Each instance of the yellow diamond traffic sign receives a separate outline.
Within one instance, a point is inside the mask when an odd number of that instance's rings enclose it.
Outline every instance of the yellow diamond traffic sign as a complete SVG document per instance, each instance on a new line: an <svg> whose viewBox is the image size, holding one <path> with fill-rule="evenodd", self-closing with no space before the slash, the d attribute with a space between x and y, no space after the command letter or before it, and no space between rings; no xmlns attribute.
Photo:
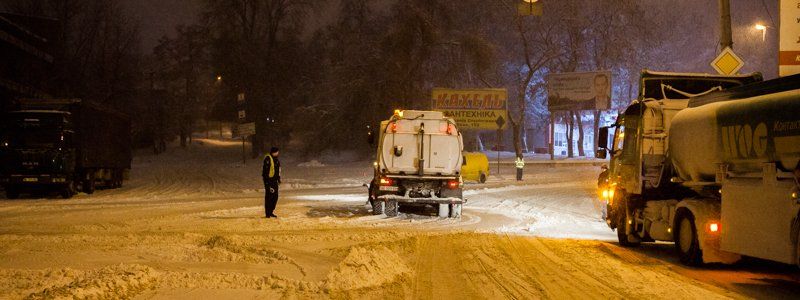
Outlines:
<svg viewBox="0 0 800 300"><path fill-rule="evenodd" d="M744 61L740 58L733 52L731 48L726 47L716 58L711 64L711 65L719 74L724 75L732 75L737 73L744 65Z"/></svg>

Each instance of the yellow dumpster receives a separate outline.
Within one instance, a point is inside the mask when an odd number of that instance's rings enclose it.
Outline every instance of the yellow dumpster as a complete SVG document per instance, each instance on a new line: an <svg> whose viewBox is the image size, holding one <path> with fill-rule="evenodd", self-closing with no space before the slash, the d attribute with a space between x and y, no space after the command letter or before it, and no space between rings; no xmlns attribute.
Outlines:
<svg viewBox="0 0 800 300"><path fill-rule="evenodd" d="M489 163L488 159L486 155L482 153L477 153L465 152L463 154L462 177L465 180L476 181L481 183L485 183L487 178L489 174Z"/></svg>

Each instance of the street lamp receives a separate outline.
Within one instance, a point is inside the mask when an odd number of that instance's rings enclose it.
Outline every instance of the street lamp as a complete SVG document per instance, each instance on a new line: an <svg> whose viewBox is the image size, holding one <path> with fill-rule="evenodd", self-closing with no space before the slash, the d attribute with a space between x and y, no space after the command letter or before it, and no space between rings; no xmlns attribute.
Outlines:
<svg viewBox="0 0 800 300"><path fill-rule="evenodd" d="M521 1L517 0L517 12L519 16L542 16L542 9L541 4L539 0L523 0Z"/></svg>
<svg viewBox="0 0 800 300"><path fill-rule="evenodd" d="M766 31L768 27L764 25L759 23L760 24L756 24L754 28L762 32L762 41L765 41L766 35Z"/></svg>

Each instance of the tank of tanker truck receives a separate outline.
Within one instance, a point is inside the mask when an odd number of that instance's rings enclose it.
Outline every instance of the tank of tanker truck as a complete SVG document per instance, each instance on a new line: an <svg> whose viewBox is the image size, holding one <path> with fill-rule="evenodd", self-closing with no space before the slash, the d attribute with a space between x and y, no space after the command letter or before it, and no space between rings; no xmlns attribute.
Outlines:
<svg viewBox="0 0 800 300"><path fill-rule="evenodd" d="M783 171L791 171L799 167L800 155L800 89L795 88L773 93L753 96L735 97L735 91L721 96L727 98L717 102L713 97L702 97L693 99L688 108L677 113L672 121L669 142L669 151L672 163L678 177L683 181L698 182L714 182L718 171L722 170L721 166L727 167L726 171L741 174L762 172L762 163L775 162L777 168ZM798 76L791 76L782 81L800 80Z"/></svg>

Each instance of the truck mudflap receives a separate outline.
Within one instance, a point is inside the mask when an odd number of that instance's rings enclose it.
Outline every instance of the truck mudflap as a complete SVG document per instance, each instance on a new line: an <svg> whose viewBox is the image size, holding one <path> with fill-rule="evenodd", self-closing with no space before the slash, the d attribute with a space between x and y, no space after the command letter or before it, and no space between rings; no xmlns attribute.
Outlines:
<svg viewBox="0 0 800 300"><path fill-rule="evenodd" d="M394 217L398 215L399 209L399 204L412 205L432 205L437 206L439 217L448 218L460 218L462 214L462 207L466 200L461 198L454 197L442 198L435 197L427 198L418 198L396 195L384 195L376 198L373 203L373 209L383 213L388 217Z"/></svg>
<svg viewBox="0 0 800 300"><path fill-rule="evenodd" d="M446 198L438 198L434 197L430 198L415 198L403 196L393 195L384 195L377 197L377 201L395 201L399 203L429 204L463 204L467 201L464 199L452 197Z"/></svg>

